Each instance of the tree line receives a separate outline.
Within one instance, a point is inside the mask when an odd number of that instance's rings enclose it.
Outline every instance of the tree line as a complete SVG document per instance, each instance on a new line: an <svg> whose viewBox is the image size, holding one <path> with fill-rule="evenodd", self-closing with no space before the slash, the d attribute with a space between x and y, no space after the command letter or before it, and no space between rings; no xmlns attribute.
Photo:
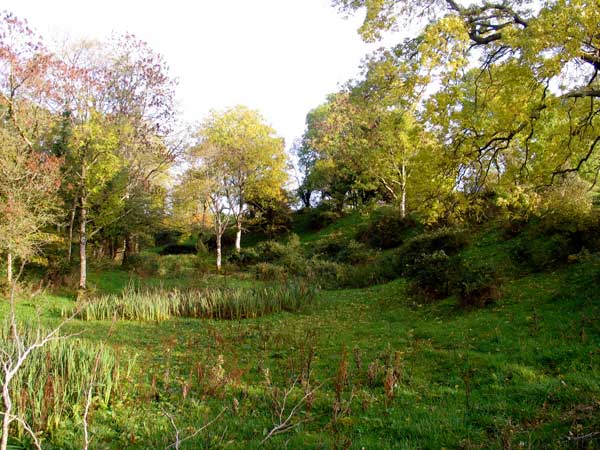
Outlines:
<svg viewBox="0 0 600 450"><path fill-rule="evenodd" d="M594 2L565 0L544 2L524 1L476 2L383 0L335 0L335 5L346 15L363 9L366 18L359 31L366 41L377 41L386 31L421 22L421 31L391 48L379 50L365 59L360 77L349 82L308 114L306 134L294 146L305 175L298 193L306 207L316 199L326 199L334 209L375 201L397 204L402 215L413 211L431 222L460 219L460 213L472 207L482 195L492 195L505 206L541 203L545 195L560 186L585 204L597 185L600 163L597 148L600 141L599 124L600 13Z"/></svg>
<svg viewBox="0 0 600 450"><path fill-rule="evenodd" d="M182 132L175 106L176 83L161 56L132 35L117 36L103 42L89 41L67 42L50 50L25 22L6 12L0 19L0 174L0 252L4 255L9 283L45 242L62 249L60 264L79 263L79 288L86 289L88 254L100 257L120 255L123 262L160 229L179 227L211 234L221 268L223 234L232 227L235 231L234 249L240 251L243 232L257 222L274 234L292 205L321 206L337 211L373 203L394 204L402 216L417 214L427 223L445 223L483 214L482 198L490 198L511 214L526 214L547 205L550 198L589 210L600 172L599 129L600 10L591 2L581 0L480 2L381 0L337 0L333 3L345 15L364 9L365 19L359 31L366 41L377 41L383 33L413 23L423 24L418 32L392 47L380 50L364 58L361 73L307 114L305 134L292 145L300 175L296 192L289 191L289 164L283 140L258 112L241 105L212 113L190 132ZM169 169L178 161L184 169L173 186Z"/></svg>

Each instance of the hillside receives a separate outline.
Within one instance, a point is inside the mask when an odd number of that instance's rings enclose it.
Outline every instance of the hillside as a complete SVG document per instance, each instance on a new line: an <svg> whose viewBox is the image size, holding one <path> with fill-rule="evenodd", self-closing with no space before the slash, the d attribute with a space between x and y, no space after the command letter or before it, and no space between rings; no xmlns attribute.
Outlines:
<svg viewBox="0 0 600 450"><path fill-rule="evenodd" d="M600 307L596 290L600 268L597 255L585 254L545 271L521 271L506 266L502 271L501 297L483 307L461 307L456 295L433 301L415 295L405 277L359 289L324 289L300 307L253 318L247 316L232 320L173 317L163 320L72 320L67 332L84 331L80 339L95 345L102 343L118 355L119 384L109 401L95 398L89 422L95 448L164 448L193 434L178 448L387 448L391 449L446 448L596 448L600 399ZM232 266L226 276L133 277L139 286L162 286L164 297L168 290L220 286L227 289L264 289L276 282L252 281L253 270L234 271ZM458 255L469 265L507 264L519 238L501 239L500 229L490 226L478 229ZM81 409L65 407L58 422L47 427L45 448L81 448ZM47 295L19 302L19 314L30 316L40 309L44 324L53 325L73 305L70 298ZM314 247L323 237L340 239L353 237L363 219L354 215L315 233L304 233L300 245ZM98 272L92 278L100 290L120 291L133 275L113 270ZM390 258L393 249L370 258ZM28 447L26 436L13 448ZM136 301L154 301L141 295ZM130 287L122 297L134 294Z"/></svg>

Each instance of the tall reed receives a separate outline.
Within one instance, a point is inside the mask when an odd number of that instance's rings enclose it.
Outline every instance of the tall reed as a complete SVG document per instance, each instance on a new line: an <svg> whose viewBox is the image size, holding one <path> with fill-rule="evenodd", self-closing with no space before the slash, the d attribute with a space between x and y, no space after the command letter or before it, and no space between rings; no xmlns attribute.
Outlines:
<svg viewBox="0 0 600 450"><path fill-rule="evenodd" d="M147 320L160 321L175 317L187 317L238 320L248 318L254 318L268 314L284 311L297 311L301 308L313 304L317 289L304 283L297 282L284 285L256 288L209 288L193 290L144 290L128 289L118 295L108 295L89 300L81 310L80 317L85 320L109 320L115 317L122 320Z"/></svg>
<svg viewBox="0 0 600 450"><path fill-rule="evenodd" d="M91 385L94 403L108 405L120 386L122 378L122 370L130 372L132 363L129 359L123 368L117 356L110 348L73 337L50 341L43 347L32 352L11 383L11 396L13 403L13 413L22 418L35 430L43 430L50 433L58 427L61 422L69 418L80 420L86 400L87 391ZM0 351L4 352L5 357L14 354L14 342L10 333L8 322L4 322L0 327ZM19 332L25 345L33 342L40 331L24 325ZM19 436L24 431L17 427L16 432Z"/></svg>

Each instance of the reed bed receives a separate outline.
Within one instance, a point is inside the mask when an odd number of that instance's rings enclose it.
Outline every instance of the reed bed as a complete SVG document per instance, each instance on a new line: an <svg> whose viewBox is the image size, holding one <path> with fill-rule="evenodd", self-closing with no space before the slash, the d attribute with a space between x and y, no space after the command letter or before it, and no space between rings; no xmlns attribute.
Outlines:
<svg viewBox="0 0 600 450"><path fill-rule="evenodd" d="M105 295L88 301L81 309L80 316L83 320L110 320L114 317L121 320L161 321L176 317L186 317L231 320L238 320L258 317L269 314L285 311L295 312L314 303L317 289L304 283L298 283L258 288L210 288L191 290L142 290L128 289L118 295Z"/></svg>
<svg viewBox="0 0 600 450"><path fill-rule="evenodd" d="M74 337L50 341L42 348L33 351L11 382L11 395L15 414L25 419L34 430L44 430L51 433L66 419L81 420L88 392L91 385L94 405L108 405L120 389L122 382L132 368L133 360L129 360L122 366L118 357L112 349ZM14 355L14 342L10 334L7 322L0 327L0 349L7 355ZM19 332L26 346L34 341L39 332L42 336L44 331L36 330L31 327L22 327ZM22 428L17 434L23 434Z"/></svg>

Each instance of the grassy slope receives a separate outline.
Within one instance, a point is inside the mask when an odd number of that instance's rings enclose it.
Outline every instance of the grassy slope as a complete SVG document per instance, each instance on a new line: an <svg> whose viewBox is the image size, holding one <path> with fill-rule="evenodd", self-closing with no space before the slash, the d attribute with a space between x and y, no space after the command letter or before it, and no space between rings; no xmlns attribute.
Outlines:
<svg viewBox="0 0 600 450"><path fill-rule="evenodd" d="M182 448L255 448L273 426L273 409L264 380L264 369L269 367L274 385L282 389L291 383L285 380L299 371L313 348L313 384L321 384L309 413L303 407L297 417L307 421L265 443L265 448L388 448L392 449L489 448L578 448L566 440L570 432L579 435L600 430L600 306L595 288L599 265L581 262L554 273L536 274L505 283L503 300L491 308L466 312L457 310L452 299L432 305L407 300L402 280L367 289L322 292L317 308L298 314L282 314L239 322L202 321L185 319L156 323L117 322L109 340L124 355L138 354L137 372L131 377L130 388L109 408L97 408L92 425L96 448L164 448L173 441L174 432L162 410L172 412L184 436L212 418L224 407L229 408L218 421ZM376 359L381 366L397 358L400 375L393 400L386 399L382 372L369 384L368 367ZM469 259L503 261L506 246L488 233L479 245L466 251ZM43 308L45 321L57 321L54 307L71 300L48 296L40 301L22 301L21 312L32 317L35 307ZM335 380L344 353L348 361L348 380L339 391L342 409L350 408L333 421L336 398ZM104 340L112 324L104 322L75 322L70 329L85 328L89 340ZM96 283L103 289L116 291L128 278L113 272L97 275ZM78 434L66 423L54 440L63 448L77 448ZM217 355L223 355L225 376L231 380L226 387L209 386L216 376ZM291 405L302 395L298 388L290 395ZM339 224L318 233L322 237L339 228ZM583 448L597 448L598 441L589 440ZM218 283L232 283L235 279L217 279Z"/></svg>

